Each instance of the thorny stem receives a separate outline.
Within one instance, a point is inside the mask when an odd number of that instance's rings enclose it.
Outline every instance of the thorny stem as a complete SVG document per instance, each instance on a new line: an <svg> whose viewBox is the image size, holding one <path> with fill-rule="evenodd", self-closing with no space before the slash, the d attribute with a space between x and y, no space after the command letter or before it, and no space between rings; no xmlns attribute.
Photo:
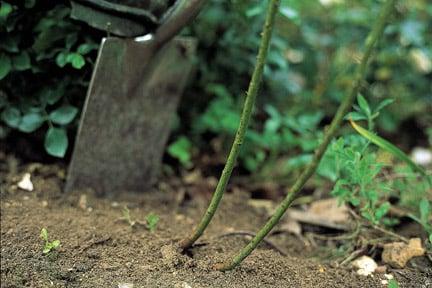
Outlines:
<svg viewBox="0 0 432 288"><path fill-rule="evenodd" d="M191 235L179 242L179 246L183 249L186 249L192 246L197 239L202 235L215 213L221 200L232 172L244 138L252 112L255 100L260 84L271 38L276 13L278 9L280 0L271 0L267 9L266 18L263 28L262 37L258 53L257 60L249 86L247 91L239 126L225 165L216 188L214 192L210 203L205 213L200 222Z"/></svg>
<svg viewBox="0 0 432 288"><path fill-rule="evenodd" d="M338 131L340 127L344 117L349 111L357 94L362 82L365 77L367 68L368 61L372 53L375 43L381 38L386 23L392 11L396 0L388 0L384 5L379 16L365 42L365 51L360 64L357 68L352 88L350 92L340 105L328 129L326 130L322 141L317 149L311 162L305 169L291 188L284 200L280 203L275 212L265 225L261 228L253 239L230 261L216 266L215 268L222 271L230 270L234 268L238 265L252 252L279 221L285 212L307 181L314 173L329 144Z"/></svg>

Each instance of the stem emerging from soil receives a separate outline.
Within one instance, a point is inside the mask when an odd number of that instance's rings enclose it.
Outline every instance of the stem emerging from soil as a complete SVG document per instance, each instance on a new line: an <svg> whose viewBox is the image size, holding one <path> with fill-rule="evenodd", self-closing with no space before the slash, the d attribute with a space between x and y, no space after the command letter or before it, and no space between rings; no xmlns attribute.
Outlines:
<svg viewBox="0 0 432 288"><path fill-rule="evenodd" d="M307 181L314 173L329 144L338 131L345 115L349 112L360 87L365 77L367 68L368 61L372 53L375 44L381 37L387 21L394 7L395 0L388 0L384 5L379 16L365 42L365 51L360 64L357 68L353 84L350 92L340 105L329 127L325 132L322 142L317 149L311 162L305 169L291 188L284 200L280 203L275 212L265 225L261 228L253 239L230 261L223 264L217 265L216 269L223 271L231 270L241 263L260 243L265 237L279 221L285 212Z"/></svg>
<svg viewBox="0 0 432 288"><path fill-rule="evenodd" d="M256 96L259 89L264 67L271 38L276 13L278 10L280 0L270 0L266 15L266 19L263 28L262 37L257 58L257 60L248 89L238 129L224 168L207 210L200 222L191 235L179 242L179 246L183 249L186 249L192 246L197 239L202 235L215 213L221 200L232 172L242 144L254 106Z"/></svg>

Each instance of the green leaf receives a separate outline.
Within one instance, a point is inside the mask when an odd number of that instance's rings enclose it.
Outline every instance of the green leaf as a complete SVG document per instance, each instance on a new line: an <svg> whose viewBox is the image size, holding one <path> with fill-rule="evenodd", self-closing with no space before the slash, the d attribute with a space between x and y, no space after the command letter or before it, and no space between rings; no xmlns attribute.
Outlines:
<svg viewBox="0 0 432 288"><path fill-rule="evenodd" d="M361 109L366 115L366 116L370 116L371 114L371 110L367 101L361 94L358 94L357 99L358 104Z"/></svg>
<svg viewBox="0 0 432 288"><path fill-rule="evenodd" d="M45 105L47 104L52 105L56 103L60 100L64 93L65 89L63 85L60 85L54 88L50 88L46 87L42 89L39 93L39 98L41 102Z"/></svg>
<svg viewBox="0 0 432 288"><path fill-rule="evenodd" d="M19 50L18 43L20 39L19 35L13 35L13 36L9 34L8 37L7 37L0 42L0 48L3 48L5 52L6 51L11 53L15 53L19 52Z"/></svg>
<svg viewBox="0 0 432 288"><path fill-rule="evenodd" d="M66 105L59 108L53 111L49 114L49 118L53 123L61 125L65 125L68 124L74 119L78 112L78 109L75 107L70 105Z"/></svg>
<svg viewBox="0 0 432 288"><path fill-rule="evenodd" d="M375 211L375 218L376 220L380 220L382 217L386 215L389 210L391 206L392 205L388 202L384 202L386 203L382 203L379 208Z"/></svg>
<svg viewBox="0 0 432 288"><path fill-rule="evenodd" d="M8 107L3 111L1 115L1 119L10 127L15 128L17 128L21 120L21 115L20 111L16 108L12 107Z"/></svg>
<svg viewBox="0 0 432 288"><path fill-rule="evenodd" d="M413 162L405 153L395 146L386 140L376 135L356 124L354 121L350 120L352 127L361 135L379 147L390 153L394 156L408 164L413 170L420 173L428 179L429 178L425 170L421 167Z"/></svg>
<svg viewBox="0 0 432 288"><path fill-rule="evenodd" d="M380 111L387 106L393 103L394 101L394 99L386 99L382 101L378 104L378 105L375 110L375 112L379 112Z"/></svg>
<svg viewBox="0 0 432 288"><path fill-rule="evenodd" d="M183 136L181 136L181 137L171 144L169 146L167 150L168 154L173 157L179 160L182 165L186 167L190 166L191 164L191 152L192 144L189 140L189 139Z"/></svg>
<svg viewBox="0 0 432 288"><path fill-rule="evenodd" d="M13 57L12 60L13 66L15 70L20 71L26 70L31 68L31 61L28 52L24 51L19 54Z"/></svg>
<svg viewBox="0 0 432 288"><path fill-rule="evenodd" d="M160 218L156 214L152 213L151 213L146 216L147 227L152 233L155 230Z"/></svg>
<svg viewBox="0 0 432 288"><path fill-rule="evenodd" d="M420 218L421 223L428 223L429 214L431 213L430 205L429 201L425 198L422 198L419 204Z"/></svg>
<svg viewBox="0 0 432 288"><path fill-rule="evenodd" d="M61 158L65 155L68 145L68 140L66 130L61 128L51 127L50 127L45 136L45 140L44 145L47 152L50 155Z"/></svg>
<svg viewBox="0 0 432 288"><path fill-rule="evenodd" d="M76 69L81 69L85 64L85 60L82 55L81 55L77 53L69 53L66 57L66 61L70 63L71 63L72 67L73 67Z"/></svg>
<svg viewBox="0 0 432 288"><path fill-rule="evenodd" d="M99 47L95 44L85 43L83 44L82 44L78 47L77 52L82 55L86 55L87 54L93 50L97 49Z"/></svg>
<svg viewBox="0 0 432 288"><path fill-rule="evenodd" d="M53 240L55 241L51 242L51 249L57 249L60 245L60 241L58 240Z"/></svg>
<svg viewBox="0 0 432 288"><path fill-rule="evenodd" d="M3 53L1 53L0 56L0 81L8 75L12 68L12 62L9 56Z"/></svg>
<svg viewBox="0 0 432 288"><path fill-rule="evenodd" d="M57 54L56 59L56 64L60 67L62 68L68 63L66 59L67 57L65 52L59 52L61 53Z"/></svg>
<svg viewBox="0 0 432 288"><path fill-rule="evenodd" d="M388 283L388 288L399 288L398 282L394 279L390 279Z"/></svg>
<svg viewBox="0 0 432 288"><path fill-rule="evenodd" d="M44 122L44 117L39 113L35 112L31 112L27 114L26 114L22 117L18 127L19 130L23 132L30 133L36 130L41 127L41 126Z"/></svg>
<svg viewBox="0 0 432 288"><path fill-rule="evenodd" d="M6 20L9 15L13 10L13 9L12 5L6 2L2 1L1 0L0 13L0 21L2 21Z"/></svg>
<svg viewBox="0 0 432 288"><path fill-rule="evenodd" d="M48 233L46 228L42 228L40 234L40 238L44 240L44 241L48 241Z"/></svg>

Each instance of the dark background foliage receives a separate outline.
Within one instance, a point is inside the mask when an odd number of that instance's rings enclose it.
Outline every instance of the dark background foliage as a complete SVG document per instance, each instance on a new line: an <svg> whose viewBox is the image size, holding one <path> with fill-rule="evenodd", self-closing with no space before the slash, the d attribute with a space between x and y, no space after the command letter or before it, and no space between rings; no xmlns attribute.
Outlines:
<svg viewBox="0 0 432 288"><path fill-rule="evenodd" d="M241 156L241 164L245 171L261 174L289 155L297 155L291 163L299 166L317 145L320 128L328 122L341 98L351 83L353 68L359 58L364 38L381 2L369 0L345 1L306 1L284 0L282 4L253 124ZM32 149L23 148L23 152L34 158L45 158L43 144L50 155L63 156L67 144L72 142L96 54L99 41L105 34L69 18L70 7L67 1L21 1L1 1L0 24L0 74L1 138L14 142L24 138L31 139ZM170 155L189 167L199 151L218 153L226 151L237 126L240 108L255 59L266 1L224 1L212 0L193 25L182 32L199 38L199 47L196 73L185 94L174 125L175 131L171 138ZM378 130L407 149L416 145L427 145L432 133L430 127L432 98L431 75L431 42L432 6L428 1L416 0L409 3L400 2L392 25L387 28L385 40L380 43L380 51L375 57L362 92L373 106L384 99L390 98L396 101L383 111L377 120Z"/></svg>

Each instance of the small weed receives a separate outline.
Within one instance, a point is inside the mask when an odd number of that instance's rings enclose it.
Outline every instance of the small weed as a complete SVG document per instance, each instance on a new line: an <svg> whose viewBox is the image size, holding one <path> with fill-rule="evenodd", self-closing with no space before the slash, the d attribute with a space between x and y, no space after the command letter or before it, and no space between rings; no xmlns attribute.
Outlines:
<svg viewBox="0 0 432 288"><path fill-rule="evenodd" d="M51 242L49 240L48 236L48 232L46 228L43 228L41 229L40 238L45 241L44 247L43 250L43 254L47 254L54 250L55 250L60 246L60 242L59 240L55 240Z"/></svg>
<svg viewBox="0 0 432 288"><path fill-rule="evenodd" d="M149 231L152 232L155 230L158 223L160 219L159 216L153 213L151 213L146 216L146 226Z"/></svg>
<svg viewBox="0 0 432 288"><path fill-rule="evenodd" d="M399 288L399 286L398 282L394 279L390 279L388 283L388 286L386 287L391 288Z"/></svg>
<svg viewBox="0 0 432 288"><path fill-rule="evenodd" d="M122 218L120 218L128 223L130 227L134 227L136 223L137 222L132 220L130 215L130 211L127 207L126 205L122 210Z"/></svg>
<svg viewBox="0 0 432 288"><path fill-rule="evenodd" d="M121 220L126 221L132 229L138 225L143 226L151 232L155 230L160 218L156 214L152 213L148 214L145 219L145 221L133 220L130 214L130 210L125 206L122 210L122 216Z"/></svg>

